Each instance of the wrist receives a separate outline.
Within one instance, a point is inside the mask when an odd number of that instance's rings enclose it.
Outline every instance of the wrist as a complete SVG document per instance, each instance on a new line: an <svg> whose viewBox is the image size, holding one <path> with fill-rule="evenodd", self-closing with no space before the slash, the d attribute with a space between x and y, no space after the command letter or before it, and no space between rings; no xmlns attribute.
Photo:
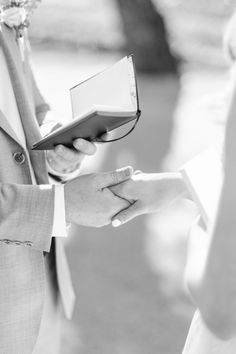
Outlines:
<svg viewBox="0 0 236 354"><path fill-rule="evenodd" d="M65 218L67 223L83 224L84 218L82 214L83 214L83 210L85 209L85 201L82 195L83 193L84 186L83 181L81 185L80 181L80 177L74 179L64 183L64 187L65 209Z"/></svg>

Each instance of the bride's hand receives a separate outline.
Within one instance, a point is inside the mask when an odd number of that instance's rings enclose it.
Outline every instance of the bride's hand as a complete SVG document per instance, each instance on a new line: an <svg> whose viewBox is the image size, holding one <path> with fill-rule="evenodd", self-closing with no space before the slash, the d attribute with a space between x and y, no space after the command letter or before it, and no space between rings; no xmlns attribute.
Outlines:
<svg viewBox="0 0 236 354"><path fill-rule="evenodd" d="M110 188L115 195L127 200L131 203L131 206L113 217L112 224L115 227L119 226L129 221L138 215L157 212L164 207L168 206L177 198L181 196L187 196L187 189L183 181L180 173L159 173L149 174L139 173L134 175L130 180Z"/></svg>

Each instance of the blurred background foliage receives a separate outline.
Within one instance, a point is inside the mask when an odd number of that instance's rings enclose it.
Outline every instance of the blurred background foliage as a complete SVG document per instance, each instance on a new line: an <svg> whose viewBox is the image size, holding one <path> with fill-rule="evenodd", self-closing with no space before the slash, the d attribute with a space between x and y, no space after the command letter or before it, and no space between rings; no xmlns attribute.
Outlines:
<svg viewBox="0 0 236 354"><path fill-rule="evenodd" d="M176 72L176 57L188 62L206 65L225 66L225 61L221 49L222 35L226 22L232 13L233 1L222 1L212 0L208 1L182 0L84 0L77 1L73 0L47 0L39 8L35 14L31 34L31 38L34 44L55 45L75 49L121 51L132 51L136 55L138 68L143 71L170 72ZM172 52L171 56L166 40L168 39Z"/></svg>

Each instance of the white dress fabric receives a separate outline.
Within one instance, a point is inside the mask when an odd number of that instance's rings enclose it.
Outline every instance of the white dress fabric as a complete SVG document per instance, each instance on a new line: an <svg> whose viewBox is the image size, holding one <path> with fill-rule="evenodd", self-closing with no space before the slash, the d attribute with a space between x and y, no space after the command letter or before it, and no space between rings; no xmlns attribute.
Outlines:
<svg viewBox="0 0 236 354"><path fill-rule="evenodd" d="M210 332L204 323L199 312L200 311L196 311L191 324L184 348L182 354L236 354L236 337L232 339L227 341L223 341L219 339Z"/></svg>

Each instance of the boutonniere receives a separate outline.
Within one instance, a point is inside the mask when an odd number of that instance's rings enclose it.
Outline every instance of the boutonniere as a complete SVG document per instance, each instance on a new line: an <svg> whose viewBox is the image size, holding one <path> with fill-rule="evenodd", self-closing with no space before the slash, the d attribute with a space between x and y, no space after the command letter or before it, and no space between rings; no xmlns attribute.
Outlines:
<svg viewBox="0 0 236 354"><path fill-rule="evenodd" d="M29 27L31 17L35 8L36 8L38 4L42 0L0 0L0 26L2 21L4 23L11 28L14 28L16 32L16 38L20 52L22 62L24 62L25 56L25 43L24 32L25 28Z"/></svg>
<svg viewBox="0 0 236 354"><path fill-rule="evenodd" d="M0 0L0 22L4 22L8 27L15 28L18 37L21 37L23 34L24 28L29 27L30 21L30 19L34 10L37 6L40 1L41 3L41 0Z"/></svg>

